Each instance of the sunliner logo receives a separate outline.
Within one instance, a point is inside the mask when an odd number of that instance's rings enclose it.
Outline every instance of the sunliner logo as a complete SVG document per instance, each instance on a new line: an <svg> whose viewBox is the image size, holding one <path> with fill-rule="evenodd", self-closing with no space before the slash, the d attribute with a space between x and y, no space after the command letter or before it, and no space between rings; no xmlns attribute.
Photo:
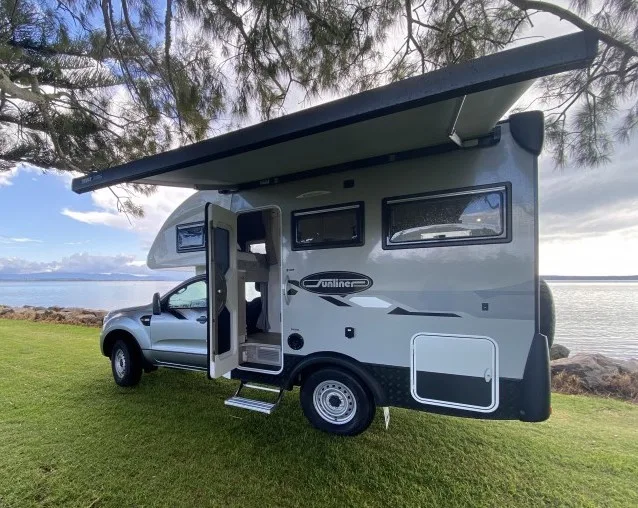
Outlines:
<svg viewBox="0 0 638 508"><path fill-rule="evenodd" d="M373 284L372 279L365 275L353 272L337 271L332 271L328 272L322 272L305 276L300 282L300 286L307 291L314 293L330 295L345 295L363 291L370 288Z"/></svg>

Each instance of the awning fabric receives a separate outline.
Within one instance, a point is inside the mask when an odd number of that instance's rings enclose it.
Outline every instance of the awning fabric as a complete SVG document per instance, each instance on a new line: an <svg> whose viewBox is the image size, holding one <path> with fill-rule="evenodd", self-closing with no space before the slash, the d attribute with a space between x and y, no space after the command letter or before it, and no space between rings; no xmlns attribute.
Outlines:
<svg viewBox="0 0 638 508"><path fill-rule="evenodd" d="M278 178L304 174L323 168L348 168L348 163L400 152L452 143L450 134L457 144L489 134L496 124L537 78L589 66L596 55L597 39L592 33L581 32L523 46L438 70L231 132L197 143L74 179L73 191L81 193L125 182L212 189L235 189L251 183L276 183Z"/></svg>

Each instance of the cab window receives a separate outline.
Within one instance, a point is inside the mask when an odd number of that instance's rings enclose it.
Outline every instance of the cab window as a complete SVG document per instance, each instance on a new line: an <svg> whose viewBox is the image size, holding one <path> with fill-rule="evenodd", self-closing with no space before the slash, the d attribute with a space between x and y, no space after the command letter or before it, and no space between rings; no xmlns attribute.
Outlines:
<svg viewBox="0 0 638 508"><path fill-rule="evenodd" d="M171 295L169 297L167 305L169 309L179 309L202 308L207 308L207 292L206 281L200 280L191 283L179 289Z"/></svg>

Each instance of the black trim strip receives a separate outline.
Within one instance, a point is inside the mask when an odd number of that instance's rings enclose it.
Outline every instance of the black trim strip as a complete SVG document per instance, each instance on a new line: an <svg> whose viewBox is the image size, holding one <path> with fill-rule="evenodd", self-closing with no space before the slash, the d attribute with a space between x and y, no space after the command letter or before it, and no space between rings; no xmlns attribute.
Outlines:
<svg viewBox="0 0 638 508"><path fill-rule="evenodd" d="M351 307L351 305L347 303L342 300L340 300L331 296L320 296L320 298L324 299L324 300L337 306L344 307Z"/></svg>
<svg viewBox="0 0 638 508"><path fill-rule="evenodd" d="M418 316L441 317L451 317L460 318L461 316L457 314L452 313L438 312L417 312L409 311L400 307L395 308L387 314L394 315L407 315Z"/></svg>
<svg viewBox="0 0 638 508"><path fill-rule="evenodd" d="M224 158L379 117L462 96L579 68L589 66L597 54L598 37L590 32L580 32L503 51L461 64L451 66L375 89L222 135L211 139L73 179L72 187L74 192L81 193L125 182L138 181L172 171Z"/></svg>

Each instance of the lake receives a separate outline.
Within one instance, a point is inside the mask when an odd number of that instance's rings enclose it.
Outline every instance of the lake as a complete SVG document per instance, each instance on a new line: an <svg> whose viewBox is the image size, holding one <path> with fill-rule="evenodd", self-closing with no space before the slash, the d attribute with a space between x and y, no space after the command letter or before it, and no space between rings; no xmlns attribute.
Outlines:
<svg viewBox="0 0 638 508"><path fill-rule="evenodd" d="M599 353L618 358L638 357L638 282L551 282L551 286L554 296L556 308L556 342L566 346L573 352ZM108 310L151 302L153 292L165 293L179 283L171 281L146 281L92 281L0 282L0 304L19 306L24 305L78 307Z"/></svg>

